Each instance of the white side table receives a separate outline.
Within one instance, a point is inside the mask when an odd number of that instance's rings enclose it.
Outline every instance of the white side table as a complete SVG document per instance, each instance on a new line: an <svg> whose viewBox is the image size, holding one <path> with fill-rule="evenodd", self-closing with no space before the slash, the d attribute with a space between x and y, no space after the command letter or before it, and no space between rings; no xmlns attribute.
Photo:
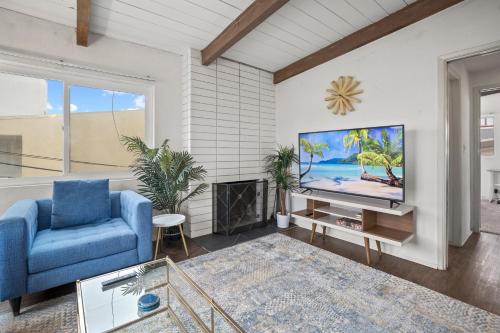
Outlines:
<svg viewBox="0 0 500 333"><path fill-rule="evenodd" d="M183 227L182 225L185 221L185 216L180 214L162 214L164 215L153 216L153 226L158 229L157 235L155 255L154 259L158 258L157 257L158 249L161 236L161 229L169 227L178 226L180 231L181 236L184 248L187 256L189 256L189 254L183 232Z"/></svg>

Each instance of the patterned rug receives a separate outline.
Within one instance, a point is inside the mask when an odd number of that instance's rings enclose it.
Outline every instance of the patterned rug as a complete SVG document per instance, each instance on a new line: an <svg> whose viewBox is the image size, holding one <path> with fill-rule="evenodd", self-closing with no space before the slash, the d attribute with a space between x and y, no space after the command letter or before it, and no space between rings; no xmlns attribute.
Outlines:
<svg viewBox="0 0 500 333"><path fill-rule="evenodd" d="M178 263L210 295L248 332L500 332L500 317L428 289L277 233ZM13 319L9 313L0 313L0 332L76 332L76 295L72 294L32 306L20 316ZM134 331L166 332L161 320L155 320Z"/></svg>

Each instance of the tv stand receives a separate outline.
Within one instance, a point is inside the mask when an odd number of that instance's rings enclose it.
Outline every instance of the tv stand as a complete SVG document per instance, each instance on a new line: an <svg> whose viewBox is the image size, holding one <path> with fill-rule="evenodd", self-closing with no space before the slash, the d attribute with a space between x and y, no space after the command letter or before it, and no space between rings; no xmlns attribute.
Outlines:
<svg viewBox="0 0 500 333"><path fill-rule="evenodd" d="M396 246L402 246L413 238L414 232L413 206L392 202L388 208L387 203L361 198L348 198L332 193L319 192L310 194L300 193L292 193L293 197L305 199L307 204L304 210L292 212L292 217L311 223L311 229L310 244L314 241L317 225L321 226L324 239L327 228L348 233L352 235L363 237L364 241L367 264L371 265L370 246L370 239L376 242L378 256L382 255L381 243L390 244ZM354 229L338 224L339 219L350 221L359 229Z"/></svg>
<svg viewBox="0 0 500 333"><path fill-rule="evenodd" d="M396 206L397 208L400 204L399 202L392 200L390 200L390 208L394 208L395 204Z"/></svg>

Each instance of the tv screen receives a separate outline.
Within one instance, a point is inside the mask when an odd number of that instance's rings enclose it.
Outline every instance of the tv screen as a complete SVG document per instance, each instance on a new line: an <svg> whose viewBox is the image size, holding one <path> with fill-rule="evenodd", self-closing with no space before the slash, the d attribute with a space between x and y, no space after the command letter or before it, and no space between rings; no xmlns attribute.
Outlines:
<svg viewBox="0 0 500 333"><path fill-rule="evenodd" d="M305 133L299 133L300 186L303 188L335 192L384 199L400 202L404 201L404 125L390 126L339 130Z"/></svg>

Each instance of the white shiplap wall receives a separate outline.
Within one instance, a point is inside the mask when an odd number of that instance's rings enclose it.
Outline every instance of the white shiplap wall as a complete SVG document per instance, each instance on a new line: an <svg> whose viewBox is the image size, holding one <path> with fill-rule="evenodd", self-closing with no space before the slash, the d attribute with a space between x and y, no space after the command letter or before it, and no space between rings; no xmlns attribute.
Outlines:
<svg viewBox="0 0 500 333"><path fill-rule="evenodd" d="M191 49L185 57L183 63L183 129L184 147L191 152L198 163L204 166L208 173L205 183L210 183L254 179L267 177L263 171L263 157L275 148L275 112L274 89L271 73L232 61L220 58L209 66L201 66L200 51ZM188 220L186 232L190 238L212 233L212 187L206 193L190 201L185 209ZM270 187L268 199L268 217L272 210L274 189Z"/></svg>

